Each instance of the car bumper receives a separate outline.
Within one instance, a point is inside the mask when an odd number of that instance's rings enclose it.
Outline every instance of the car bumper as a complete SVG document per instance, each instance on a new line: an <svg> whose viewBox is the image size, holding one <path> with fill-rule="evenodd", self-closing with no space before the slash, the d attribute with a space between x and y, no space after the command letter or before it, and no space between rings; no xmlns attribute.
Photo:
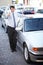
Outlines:
<svg viewBox="0 0 43 65"><path fill-rule="evenodd" d="M36 62L43 62L43 55L35 55L31 53L29 53L30 55L30 60Z"/></svg>

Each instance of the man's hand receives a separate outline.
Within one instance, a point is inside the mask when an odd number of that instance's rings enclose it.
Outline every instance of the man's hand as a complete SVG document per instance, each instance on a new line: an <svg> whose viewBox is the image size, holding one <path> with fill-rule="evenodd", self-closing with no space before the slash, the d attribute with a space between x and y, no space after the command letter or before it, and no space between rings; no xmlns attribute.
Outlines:
<svg viewBox="0 0 43 65"><path fill-rule="evenodd" d="M9 17L11 13L9 11L8 15Z"/></svg>

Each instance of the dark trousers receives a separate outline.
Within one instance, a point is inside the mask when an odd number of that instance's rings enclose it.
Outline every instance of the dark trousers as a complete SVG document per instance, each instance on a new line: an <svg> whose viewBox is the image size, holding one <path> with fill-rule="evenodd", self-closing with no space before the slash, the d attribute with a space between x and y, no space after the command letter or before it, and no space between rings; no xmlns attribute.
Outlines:
<svg viewBox="0 0 43 65"><path fill-rule="evenodd" d="M13 28L8 26L7 28L8 34L10 45L11 50L15 50L16 49L17 41L16 37L17 35L17 31Z"/></svg>

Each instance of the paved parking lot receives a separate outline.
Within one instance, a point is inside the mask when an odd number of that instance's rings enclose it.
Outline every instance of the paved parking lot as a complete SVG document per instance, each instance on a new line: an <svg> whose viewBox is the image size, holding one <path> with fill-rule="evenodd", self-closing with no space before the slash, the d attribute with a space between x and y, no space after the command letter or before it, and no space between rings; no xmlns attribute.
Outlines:
<svg viewBox="0 0 43 65"><path fill-rule="evenodd" d="M9 42L8 37L4 30L1 26L1 18L0 20L0 65L36 65L40 64L41 65L41 63L33 63L27 64L24 59L23 56L23 55L20 49L17 47L17 52L14 52L12 53L9 46ZM43 65L43 64L42 63L42 65Z"/></svg>

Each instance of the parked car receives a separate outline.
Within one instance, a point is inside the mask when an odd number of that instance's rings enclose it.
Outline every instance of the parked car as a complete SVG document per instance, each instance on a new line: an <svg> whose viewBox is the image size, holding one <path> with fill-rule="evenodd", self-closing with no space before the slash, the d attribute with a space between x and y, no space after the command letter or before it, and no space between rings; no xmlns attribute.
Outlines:
<svg viewBox="0 0 43 65"><path fill-rule="evenodd" d="M7 20L8 20L4 15L3 13L2 18L2 26L4 29L7 34Z"/></svg>
<svg viewBox="0 0 43 65"><path fill-rule="evenodd" d="M10 10L10 6L7 6L5 9L4 14L7 15Z"/></svg>
<svg viewBox="0 0 43 65"><path fill-rule="evenodd" d="M22 4L18 4L20 5L16 4L15 7L15 9L18 15L18 17L21 17L22 13L24 8Z"/></svg>
<svg viewBox="0 0 43 65"><path fill-rule="evenodd" d="M28 8L30 9L24 9L23 14L27 15L30 14L35 14L34 9L32 8Z"/></svg>
<svg viewBox="0 0 43 65"><path fill-rule="evenodd" d="M43 14L43 9L38 9L37 13Z"/></svg>
<svg viewBox="0 0 43 65"><path fill-rule="evenodd" d="M7 19L5 18L3 19L2 17L2 26L4 29L7 34Z"/></svg>
<svg viewBox="0 0 43 65"><path fill-rule="evenodd" d="M18 42L18 46L22 49L25 61L28 62L32 61L39 62L43 62L43 17L33 17L35 16L29 18L27 17L23 17L25 18L21 19L16 28L18 35L17 34L17 39L19 43Z"/></svg>
<svg viewBox="0 0 43 65"><path fill-rule="evenodd" d="M1 11L0 9L0 19L3 13L2 9Z"/></svg>
<svg viewBox="0 0 43 65"><path fill-rule="evenodd" d="M19 7L16 9L17 13L23 14L22 13L23 7Z"/></svg>
<svg viewBox="0 0 43 65"><path fill-rule="evenodd" d="M31 14L35 14L36 12L36 8L27 6L25 8L24 6L23 14L27 15Z"/></svg>
<svg viewBox="0 0 43 65"><path fill-rule="evenodd" d="M0 18L4 12L6 8L6 6L0 6Z"/></svg>
<svg viewBox="0 0 43 65"><path fill-rule="evenodd" d="M2 15L2 26L4 29L6 33L7 31L7 20L8 20L6 16L9 12L10 10L9 6L8 5L5 9L4 13Z"/></svg>
<svg viewBox="0 0 43 65"><path fill-rule="evenodd" d="M0 9L3 11L5 11L6 6L0 6Z"/></svg>

